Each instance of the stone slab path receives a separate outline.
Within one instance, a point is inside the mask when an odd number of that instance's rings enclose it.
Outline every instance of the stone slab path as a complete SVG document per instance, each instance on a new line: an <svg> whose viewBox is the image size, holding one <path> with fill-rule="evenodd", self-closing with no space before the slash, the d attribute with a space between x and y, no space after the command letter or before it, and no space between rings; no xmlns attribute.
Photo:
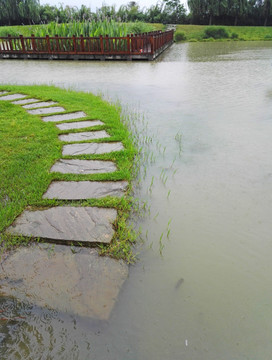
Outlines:
<svg viewBox="0 0 272 360"><path fill-rule="evenodd" d="M68 114L57 115L44 117L41 119L46 122L59 122L64 121L77 119L81 118L85 118L87 116L84 112L80 111L81 112L76 112Z"/></svg>
<svg viewBox="0 0 272 360"><path fill-rule="evenodd" d="M59 245L55 245L55 251L51 252L47 244L34 244L29 247L18 248L2 263L0 275L1 291L6 296L15 298L24 303L30 303L40 307L55 309L64 313L79 315L79 316L102 320L109 320L112 311L117 300L121 288L128 275L128 267L123 261L119 261L106 257L101 257L95 249L82 248L78 248L77 252L72 252L70 247Z"/></svg>
<svg viewBox="0 0 272 360"><path fill-rule="evenodd" d="M41 102L30 104L29 104L22 106L23 108L28 109L33 109L40 108L48 106L56 105L58 103L53 101L49 101L47 102Z"/></svg>
<svg viewBox="0 0 272 360"><path fill-rule="evenodd" d="M102 198L108 196L112 196L119 197L123 196L128 187L128 183L125 181L105 182L97 181L99 182L91 181L81 181L77 182L71 181L59 181L55 182L52 182L47 191L43 196L43 198L48 199L74 200L78 200L96 198Z"/></svg>
<svg viewBox="0 0 272 360"><path fill-rule="evenodd" d="M5 95L0 97L0 101L1 100L5 101L3 100L9 101L18 99L22 99L26 97L27 97L27 95L19 94L14 94L10 95Z"/></svg>
<svg viewBox="0 0 272 360"><path fill-rule="evenodd" d="M10 234L27 236L60 241L76 241L94 243L110 243L114 233L112 224L116 219L118 212L114 209L108 209L88 207L59 206L44 210L29 211L25 210L6 231ZM28 95L18 94L0 93L0 100L10 100L16 105L21 105L30 115L41 115L44 122L64 122L56 125L60 130L77 129L105 124L99 120L80 120L88 117L84 111L47 116L42 115L59 112L63 112L67 110L53 101L42 101L34 98L24 99ZM127 181L105 181L54 181L49 187L43 197L48 199L79 200L111 196L120 197L126 193L128 186ZM111 137L105 130L97 131L79 132L59 135L60 140L66 142L81 142L63 146L63 154L75 157L82 154L102 154L124 150L122 142L96 143L83 142ZM52 167L50 171L66 174L76 174L80 175L109 173L117 170L115 163L110 161L71 159L59 159Z"/></svg>
<svg viewBox="0 0 272 360"><path fill-rule="evenodd" d="M117 170L115 163L110 161L89 160L69 159L60 159L53 165L50 171L53 172L57 172L69 174L69 173L74 174L97 174L108 173L113 172Z"/></svg>
<svg viewBox="0 0 272 360"><path fill-rule="evenodd" d="M117 216L117 211L114 209L110 209L90 207L77 207L61 206L43 210L31 211L25 210L6 231L8 234L39 238L50 239L60 241L70 241L94 243L110 243L114 232L112 225Z"/></svg>
<svg viewBox="0 0 272 360"><path fill-rule="evenodd" d="M19 248L4 261L0 275L1 290L7 296L13 296L23 301L30 301L36 305L57 309L61 311L103 320L108 320L122 285L128 275L128 266L123 262L104 257L99 257L96 249L80 248L75 254L69 247L61 245L55 245L55 250L49 257L47 248L48 244L34 244L29 248ZM96 245L102 243L109 244L113 238L114 232L113 224L117 218L117 209L106 208L75 206L56 206L51 208L31 211L25 210L6 231L7 234L45 239L56 242L60 241L64 243L77 242ZM53 181L42 197L48 199L57 199L73 201L110 196L123 196L128 189L128 181ZM52 167L50 171L66 174L76 174L81 175L110 173L117 170L116 164L111 161L74 159L60 159ZM49 101L45 102L34 98L23 99L28 95L18 94L5 95L9 92L0 91L0 100L12 100L14 105L20 105L32 115L42 115L66 110L61 107L48 107L59 103ZM46 122L64 122L56 125L59 130L74 130L91 127L105 125L101 120L87 120L87 116L82 110L78 112L47 116L40 119ZM100 154L124 150L123 144L119 142L113 143L86 143L63 145L63 155ZM95 139L111 137L106 130L64 134L59 136L61 141L71 142L88 141Z"/></svg>
<svg viewBox="0 0 272 360"><path fill-rule="evenodd" d="M95 120L91 121L83 121L73 122L58 124L56 125L58 129L63 130L69 130L85 128L91 127L104 125L104 123L102 121L98 120Z"/></svg>
<svg viewBox="0 0 272 360"><path fill-rule="evenodd" d="M49 107L47 108L43 108L31 110L27 110L28 113L34 115L40 115L49 114L65 112L65 109L62 107Z"/></svg>
<svg viewBox="0 0 272 360"><path fill-rule="evenodd" d="M67 155L74 156L88 154L92 154L92 155L109 153L117 151L120 151L124 149L123 144L119 142L114 142L110 143L88 143L72 144L64 145L63 148L62 154L63 156Z"/></svg>
<svg viewBox="0 0 272 360"><path fill-rule="evenodd" d="M61 135L59 137L60 140L64 142L74 142L93 140L105 138L109 138L110 136L106 131L102 130L103 131L95 131L87 132L73 133Z"/></svg>

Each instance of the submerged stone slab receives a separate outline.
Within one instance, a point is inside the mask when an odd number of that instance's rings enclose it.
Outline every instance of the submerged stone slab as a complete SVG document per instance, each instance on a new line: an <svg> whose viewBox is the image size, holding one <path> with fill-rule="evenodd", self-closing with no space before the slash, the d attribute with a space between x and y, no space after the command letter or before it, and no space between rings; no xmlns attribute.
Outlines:
<svg viewBox="0 0 272 360"><path fill-rule="evenodd" d="M0 100L7 100L11 101L12 100L21 99L27 97L27 95L19 94L13 94L11 95L5 95L0 97Z"/></svg>
<svg viewBox="0 0 272 360"><path fill-rule="evenodd" d="M66 114L58 115L43 117L42 120L46 122L57 122L69 120L72 120L86 117L87 115L83 112L81 111L79 112L70 113Z"/></svg>
<svg viewBox="0 0 272 360"><path fill-rule="evenodd" d="M120 142L113 142L111 143L86 143L66 145L63 146L63 150L62 154L65 155L70 155L75 156L83 154L101 154L113 152L118 151L120 151L124 149L123 144Z"/></svg>
<svg viewBox="0 0 272 360"><path fill-rule="evenodd" d="M92 121L82 121L66 123L55 125L61 130L66 130L79 129L84 128L97 126L104 125L104 124L102 121L98 120L94 120Z"/></svg>
<svg viewBox="0 0 272 360"><path fill-rule="evenodd" d="M33 109L40 108L48 106L50 106L58 104L57 102L52 101L49 101L45 102L41 102L30 104L29 104L22 106L23 108L28 109Z"/></svg>
<svg viewBox="0 0 272 360"><path fill-rule="evenodd" d="M18 105L22 105L32 103L38 102L41 100L33 98L30 98L28 99L13 101L12 104Z"/></svg>
<svg viewBox="0 0 272 360"><path fill-rule="evenodd" d="M114 209L109 209L90 207L56 207L44 210L31 211L25 210L7 230L8 234L50 239L60 241L73 241L93 243L110 243L114 232L112 225L116 218L118 212Z"/></svg>
<svg viewBox="0 0 272 360"><path fill-rule="evenodd" d="M119 261L106 257L100 257L95 249L79 248L72 249L66 246L56 245L52 248L47 244L34 244L29 247L19 248L10 254L1 264L0 281L0 295L13 297L22 302L31 303L37 306L52 309L70 314L102 320L108 320L116 302L122 286L128 275L128 267L123 261ZM2 317L6 317L3 312Z"/></svg>
<svg viewBox="0 0 272 360"><path fill-rule="evenodd" d="M81 181L77 182L73 181L58 181L52 183L49 187L47 191L43 196L43 198L50 199L75 200L96 198L100 198L108 196L120 197L123 196L125 191L126 191L129 184L125 181L107 182L97 181L99 182L91 181Z"/></svg>
<svg viewBox="0 0 272 360"><path fill-rule="evenodd" d="M89 160L67 159L59 159L53 166L50 171L53 172L67 173L78 174L89 174L104 173L108 173L113 172L117 170L115 163L110 161Z"/></svg>
<svg viewBox="0 0 272 360"><path fill-rule="evenodd" d="M61 135L59 137L60 140L66 142L71 142L89 140L94 140L98 139L107 138L111 136L105 131L103 130L101 131L95 131L87 132L73 133Z"/></svg>
<svg viewBox="0 0 272 360"><path fill-rule="evenodd" d="M63 107L51 107L47 108L44 108L32 110L30 110L26 111L30 114L35 115L41 115L53 113L58 113L66 111Z"/></svg>

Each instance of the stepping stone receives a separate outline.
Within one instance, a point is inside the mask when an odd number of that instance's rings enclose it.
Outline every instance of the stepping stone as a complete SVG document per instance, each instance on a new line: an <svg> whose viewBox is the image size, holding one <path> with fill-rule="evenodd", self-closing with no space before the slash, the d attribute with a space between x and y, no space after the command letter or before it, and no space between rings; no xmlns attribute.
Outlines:
<svg viewBox="0 0 272 360"><path fill-rule="evenodd" d="M117 170L115 163L110 161L89 160L67 159L61 159L54 164L50 171L53 172L67 173L78 174L87 174L108 173L113 172Z"/></svg>
<svg viewBox="0 0 272 360"><path fill-rule="evenodd" d="M7 230L7 234L50 239L60 241L74 241L92 243L110 243L114 232L112 224L116 219L117 215L117 211L114 209L110 209L90 207L67 207L56 207L44 210L31 211L25 210Z"/></svg>
<svg viewBox="0 0 272 360"><path fill-rule="evenodd" d="M26 111L30 114L35 115L41 115L53 113L58 113L66 111L63 107L51 107L47 108L44 108L32 110L30 110Z"/></svg>
<svg viewBox="0 0 272 360"><path fill-rule="evenodd" d="M12 100L21 99L27 97L27 95L19 94L13 94L11 95L5 95L0 97L0 100Z"/></svg>
<svg viewBox="0 0 272 360"><path fill-rule="evenodd" d="M47 244L32 244L31 246L18 248L11 253L8 254L2 264L0 273L1 293L8 297L14 298L23 303L30 303L40 307L52 309L65 313L102 320L108 320L114 307L123 284L128 275L128 266L122 261L118 261L108 257L101 257L95 249L74 247L72 250L69 246L58 245L54 245L54 250ZM0 316L4 317L4 313Z"/></svg>
<svg viewBox="0 0 272 360"><path fill-rule="evenodd" d="M87 116L84 112L80 111L82 112L67 113L67 114L58 115L43 117L42 120L46 122L58 122L63 121L76 119L81 118L83 118Z"/></svg>
<svg viewBox="0 0 272 360"><path fill-rule="evenodd" d="M83 132L77 133L73 133L61 135L59 137L60 140L66 142L71 142L89 140L94 140L96 139L107 138L111 136L105 131L103 130L101 131Z"/></svg>
<svg viewBox="0 0 272 360"><path fill-rule="evenodd" d="M58 104L58 103L53 101L49 101L47 102L40 102L32 104L30 104L22 106L23 108L28 109L42 108L43 107L50 106Z"/></svg>
<svg viewBox="0 0 272 360"><path fill-rule="evenodd" d="M64 155L68 155L75 156L85 154L100 154L109 153L117 151L120 151L124 149L123 144L120 142L114 142L110 143L90 143L72 144L64 145L62 154Z"/></svg>
<svg viewBox="0 0 272 360"><path fill-rule="evenodd" d="M76 200L96 198L100 198L108 196L120 197L123 196L128 187L128 182L124 181L109 182L105 182L83 181L75 182L77 181L58 181L52 183L49 187L47 191L43 196L43 198L48 199Z"/></svg>
<svg viewBox="0 0 272 360"><path fill-rule="evenodd" d="M94 120L92 121L81 121L77 122L65 123L57 125L56 126L61 130L68 130L85 128L90 127L104 125L104 123L99 120Z"/></svg>
<svg viewBox="0 0 272 360"><path fill-rule="evenodd" d="M31 98L29 99L21 100L13 101L12 104L19 105L23 105L25 104L39 102L40 100L38 99Z"/></svg>
<svg viewBox="0 0 272 360"><path fill-rule="evenodd" d="M0 91L0 95L3 95L8 93L8 91Z"/></svg>

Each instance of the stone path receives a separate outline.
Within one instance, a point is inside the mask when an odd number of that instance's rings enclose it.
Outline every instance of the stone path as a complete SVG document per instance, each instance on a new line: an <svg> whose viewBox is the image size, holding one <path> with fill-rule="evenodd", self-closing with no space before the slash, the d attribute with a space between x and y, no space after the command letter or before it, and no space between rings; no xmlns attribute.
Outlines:
<svg viewBox="0 0 272 360"><path fill-rule="evenodd" d="M91 207L59 206L48 209L32 211L25 210L6 231L10 234L28 236L65 242L73 241L91 243L110 243L114 233L113 224L117 216L116 209L106 209ZM94 131L76 132L58 135L60 140L67 143L74 142L63 146L63 155L69 155L75 157L71 159L59 159L52 167L50 171L65 174L76 174L80 175L109 173L117 170L115 163L111 161L85 160L76 159L77 155L88 154L102 154L124 150L123 144L119 142L105 142L101 143L89 142L98 139L111 138L105 129ZM82 111L67 113L65 108L58 106L58 102L50 101L44 101L34 98L29 98L23 94L10 94L6 92L0 92L0 100L12 101L13 104L22 106L29 114L40 115L42 121L61 123L56 125L59 130L74 130L104 125L100 120L88 120L87 115ZM123 196L127 190L129 184L125 181L53 181L43 196L46 199L77 200L83 200L110 196L119 197Z"/></svg>
<svg viewBox="0 0 272 360"><path fill-rule="evenodd" d="M48 244L32 244L31 248L19 248L11 254L1 263L2 269L0 276L1 285L0 294L15 297L22 301L29 301L34 304L101 320L108 320L122 286L128 275L128 267L124 262L105 257L99 257L97 249L81 248L75 252L71 251L70 247L55 244L55 252L49 254L47 248ZM88 129L88 131L60 135L59 139L64 142L81 142L63 145L63 155L72 155L74 159L59 159L49 171L65 174L76 174L81 175L110 173L117 170L116 164L111 161L87 160L77 159L76 155L87 154L100 154L124 150L123 144L119 142L99 143L89 142L95 139L110 138L109 134L104 130L89 131L89 128L105 125L101 120L89 120L86 114L81 111L54 115L66 111L54 101L44 101L34 98L29 98L23 94L10 94L6 91L0 91L0 100L10 101L15 105L22 106L28 113L42 116L41 121L61 123L55 125L60 131L67 130ZM114 232L113 224L117 218L117 209L65 205L34 211L25 210L13 223L6 232L10 234L41 238L65 244L72 242L97 245L103 243L107 244L111 242ZM43 199L80 200L110 196L119 197L123 196L127 190L129 184L125 181L53 181L43 196ZM48 116L43 114L55 114Z"/></svg>

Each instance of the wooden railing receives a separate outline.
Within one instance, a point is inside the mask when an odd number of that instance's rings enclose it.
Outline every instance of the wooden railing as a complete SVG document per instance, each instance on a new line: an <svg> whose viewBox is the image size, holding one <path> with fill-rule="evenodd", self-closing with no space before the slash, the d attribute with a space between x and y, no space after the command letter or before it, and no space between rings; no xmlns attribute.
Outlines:
<svg viewBox="0 0 272 360"><path fill-rule="evenodd" d="M29 37L25 37L21 35L18 37L9 36L5 37L0 37L0 54L24 54L29 55L33 54L48 55L129 55L153 55L167 45L173 42L173 30L163 32L159 31L133 35L128 35L125 37L111 37L107 36L93 37L86 37L82 36L64 37L57 36L51 37L36 37L32 35Z"/></svg>

